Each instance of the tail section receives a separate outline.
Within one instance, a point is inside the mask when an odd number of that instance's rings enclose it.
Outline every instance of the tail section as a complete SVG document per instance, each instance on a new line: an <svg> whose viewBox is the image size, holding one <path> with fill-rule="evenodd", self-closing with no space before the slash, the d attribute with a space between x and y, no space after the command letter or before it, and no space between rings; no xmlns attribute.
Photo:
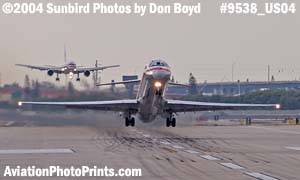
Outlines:
<svg viewBox="0 0 300 180"><path fill-rule="evenodd" d="M64 59L65 65L67 62L67 57L66 44L64 44Z"/></svg>

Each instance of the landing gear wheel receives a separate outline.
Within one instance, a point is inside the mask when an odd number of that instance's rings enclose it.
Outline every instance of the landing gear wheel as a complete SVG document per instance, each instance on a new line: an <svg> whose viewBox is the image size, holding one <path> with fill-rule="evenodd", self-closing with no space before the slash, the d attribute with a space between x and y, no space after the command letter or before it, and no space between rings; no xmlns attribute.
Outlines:
<svg viewBox="0 0 300 180"><path fill-rule="evenodd" d="M135 118L133 117L130 118L126 117L125 120L125 125L126 127L130 126L134 127L135 125Z"/></svg>
<svg viewBox="0 0 300 180"><path fill-rule="evenodd" d="M166 126L169 127L171 126L174 127L176 126L176 119L173 115L169 115L171 116L167 118L166 121Z"/></svg>
<svg viewBox="0 0 300 180"><path fill-rule="evenodd" d="M173 128L174 127L176 126L176 118L172 118L171 124Z"/></svg>
<svg viewBox="0 0 300 180"><path fill-rule="evenodd" d="M56 78L56 81L60 81L60 79L58 78Z"/></svg>
<svg viewBox="0 0 300 180"><path fill-rule="evenodd" d="M133 117L131 117L130 123L133 128L135 125L135 118Z"/></svg>
<svg viewBox="0 0 300 180"><path fill-rule="evenodd" d="M171 123L171 122L170 118L167 118L166 121L166 126L169 127L170 127Z"/></svg>
<svg viewBox="0 0 300 180"><path fill-rule="evenodd" d="M125 120L125 126L128 127L129 125L129 118L126 117Z"/></svg>

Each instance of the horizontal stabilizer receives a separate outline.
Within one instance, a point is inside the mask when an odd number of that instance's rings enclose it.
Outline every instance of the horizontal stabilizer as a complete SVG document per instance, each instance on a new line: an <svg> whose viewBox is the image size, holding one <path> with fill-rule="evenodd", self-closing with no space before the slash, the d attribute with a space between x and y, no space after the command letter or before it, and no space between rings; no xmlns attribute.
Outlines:
<svg viewBox="0 0 300 180"><path fill-rule="evenodd" d="M186 84L184 84L176 83L172 82L167 83L170 85L181 86L190 87L190 85Z"/></svg>

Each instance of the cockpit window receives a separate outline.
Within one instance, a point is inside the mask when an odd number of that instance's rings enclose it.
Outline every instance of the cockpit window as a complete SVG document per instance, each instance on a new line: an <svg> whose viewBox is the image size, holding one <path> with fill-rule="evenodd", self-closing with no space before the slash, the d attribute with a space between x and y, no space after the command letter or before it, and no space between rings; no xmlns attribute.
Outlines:
<svg viewBox="0 0 300 180"><path fill-rule="evenodd" d="M151 61L151 63L149 65L149 67L158 66L163 66L168 67L168 64L165 62L161 60L155 60Z"/></svg>

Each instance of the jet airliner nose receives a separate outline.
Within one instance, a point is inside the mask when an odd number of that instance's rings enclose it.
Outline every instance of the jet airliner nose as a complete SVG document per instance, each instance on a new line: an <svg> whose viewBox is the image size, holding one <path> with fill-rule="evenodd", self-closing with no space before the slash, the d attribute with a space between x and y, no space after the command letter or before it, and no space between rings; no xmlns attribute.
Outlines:
<svg viewBox="0 0 300 180"><path fill-rule="evenodd" d="M170 72L163 70L154 70L152 74L152 77L155 79L161 79L166 80L170 78L171 74Z"/></svg>

